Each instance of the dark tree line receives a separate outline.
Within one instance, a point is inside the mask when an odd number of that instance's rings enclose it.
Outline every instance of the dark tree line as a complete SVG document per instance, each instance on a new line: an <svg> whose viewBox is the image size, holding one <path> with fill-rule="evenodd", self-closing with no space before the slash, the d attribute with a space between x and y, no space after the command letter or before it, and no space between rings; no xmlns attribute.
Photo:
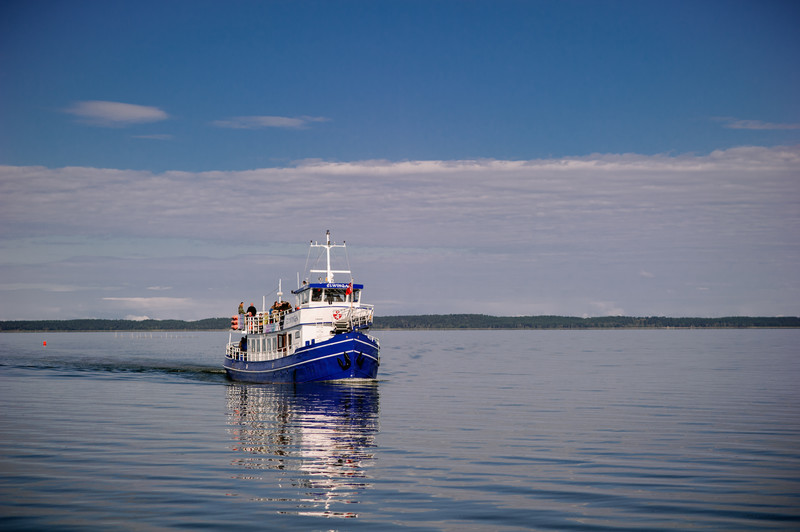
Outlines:
<svg viewBox="0 0 800 532"><path fill-rule="evenodd" d="M738 317L703 318L685 317L678 318L664 317L638 317L616 316L586 318L563 316L534 316L504 317L474 314L451 314L449 315L417 315L376 317L374 327L389 329L601 329L624 328L743 328L758 327L763 328L800 327L800 317Z"/></svg>
<svg viewBox="0 0 800 532"><path fill-rule="evenodd" d="M709 318L683 317L636 317L614 316L586 318L563 316L530 316L506 317L475 314L377 316L374 322L374 329L599 329L632 328L794 328L800 327L800 317L731 317ZM92 319L0 321L0 332L67 331L146 331L169 330L224 330L230 327L230 318L209 318L196 321L170 320L144 320L140 321Z"/></svg>
<svg viewBox="0 0 800 532"><path fill-rule="evenodd" d="M146 331L169 330L215 330L228 328L230 324L230 318L210 318L197 321L169 320L142 320L138 321L128 320L88 319L58 320L40 320L0 321L0 331L8 332L57 331Z"/></svg>

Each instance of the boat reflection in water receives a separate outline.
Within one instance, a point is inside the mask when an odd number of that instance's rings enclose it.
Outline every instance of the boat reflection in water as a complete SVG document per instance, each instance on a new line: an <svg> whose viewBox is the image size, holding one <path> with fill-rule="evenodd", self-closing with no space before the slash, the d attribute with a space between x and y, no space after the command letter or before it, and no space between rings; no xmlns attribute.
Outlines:
<svg viewBox="0 0 800 532"><path fill-rule="evenodd" d="M233 383L227 387L230 433L234 441L233 449L242 453L233 464L249 470L277 470L277 481L261 487L266 491L255 499L287 502L296 501L298 514L331 517L357 517L356 512L338 511L340 506L358 503L361 493L370 486L367 473L374 459L373 451L378 425L379 404L377 383L373 381L362 382L341 382L268 385ZM300 491L294 495L287 492L293 489Z"/></svg>

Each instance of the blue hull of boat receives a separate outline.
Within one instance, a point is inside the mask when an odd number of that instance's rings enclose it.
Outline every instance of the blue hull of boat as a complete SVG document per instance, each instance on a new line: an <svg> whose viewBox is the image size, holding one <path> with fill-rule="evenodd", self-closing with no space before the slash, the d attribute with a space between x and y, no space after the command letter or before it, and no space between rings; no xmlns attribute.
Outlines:
<svg viewBox="0 0 800 532"><path fill-rule="evenodd" d="M363 333L357 331L335 336L329 340L297 349L293 355L269 361L251 361L225 358L224 364L227 374L232 380L257 383L308 382L350 379L376 379L379 363L379 347L376 342Z"/></svg>

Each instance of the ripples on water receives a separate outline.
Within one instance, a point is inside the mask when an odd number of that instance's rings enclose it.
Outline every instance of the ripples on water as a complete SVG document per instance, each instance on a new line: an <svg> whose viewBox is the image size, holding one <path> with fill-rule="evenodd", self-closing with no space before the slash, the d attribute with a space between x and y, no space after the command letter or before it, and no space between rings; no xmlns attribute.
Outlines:
<svg viewBox="0 0 800 532"><path fill-rule="evenodd" d="M220 368L223 333L178 333L156 337L101 334L0 334L0 529L99 529L226 528L261 530L402 529L439 530L684 530L787 530L800 528L800 404L798 397L800 330L655 331L490 331L382 332L382 362L378 383L302 385L251 385L228 382Z"/></svg>
<svg viewBox="0 0 800 532"><path fill-rule="evenodd" d="M232 463L246 470L273 470L278 472L270 478L280 484L301 488L303 492L295 510L282 512L311 516L352 518L357 516L357 512L341 509L359 501L370 484L366 472L374 463L375 434L378 428L378 393L376 383L351 384L332 383L326 384L294 386L290 385L263 386L235 384L227 388L231 437L236 442L232 449L243 454Z"/></svg>

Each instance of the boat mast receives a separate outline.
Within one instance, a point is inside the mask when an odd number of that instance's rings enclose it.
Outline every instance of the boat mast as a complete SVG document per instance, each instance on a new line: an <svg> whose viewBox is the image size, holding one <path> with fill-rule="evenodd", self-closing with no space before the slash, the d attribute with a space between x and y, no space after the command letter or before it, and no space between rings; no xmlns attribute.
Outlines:
<svg viewBox="0 0 800 532"><path fill-rule="evenodd" d="M326 230L326 244L316 244L312 243L310 247L324 247L326 250L326 270L308 270L312 273L325 273L326 277L325 281L328 283L334 283L334 273L351 273L350 270L331 270L331 249L339 247L342 248L346 247L346 243L338 245L331 243L330 234L330 230Z"/></svg>
<svg viewBox="0 0 800 532"><path fill-rule="evenodd" d="M327 266L326 282L333 282L333 273L331 272L330 257L330 230L326 230L326 240L327 240L326 244Z"/></svg>

